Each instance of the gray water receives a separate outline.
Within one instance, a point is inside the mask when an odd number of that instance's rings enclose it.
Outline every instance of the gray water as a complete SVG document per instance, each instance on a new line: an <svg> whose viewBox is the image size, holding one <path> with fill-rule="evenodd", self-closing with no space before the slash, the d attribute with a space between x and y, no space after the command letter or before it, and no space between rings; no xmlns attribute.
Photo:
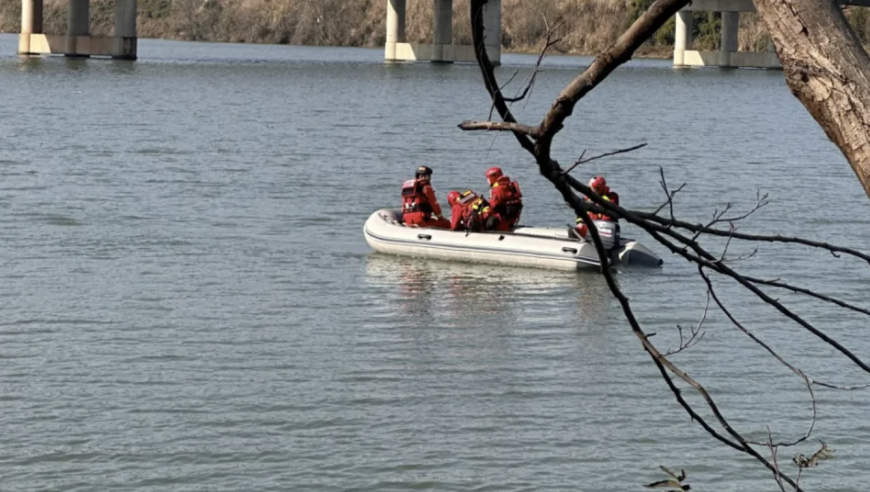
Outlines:
<svg viewBox="0 0 870 492"><path fill-rule="evenodd" d="M682 411L630 329L600 276L415 260L374 254L363 241L362 223L377 208L396 205L399 185L420 163L432 167L439 197L456 188L485 189L483 171L496 163L521 183L527 200L523 222L560 227L573 216L509 135L461 133L455 126L464 119L485 119L489 106L476 66L383 65L381 50L178 43L140 40L140 61L18 59L13 35L0 38L0 477L3 491L98 491L475 490L479 491L644 490L642 484L665 478L658 465L686 469L694 491L776 490L765 468L711 438ZM648 211L660 204L659 165L673 186L688 183L676 202L679 216L700 222L729 201L740 211L754 204L757 190L771 193L771 203L741 226L744 231L796 234L864 249L870 239L870 203L844 159L788 90L779 71L672 70L666 61L632 61L584 100L556 141L554 155L566 164L587 148L589 155L648 141L649 147L575 170L580 179L602 172L627 205ZM811 419L810 400L802 383L711 310L701 344L673 358L707 386L735 427L756 439L800 437ZM623 272L618 276L642 324L662 350L678 343L676 324L695 324L703 312L705 295L694 268L639 232L625 227L667 261L661 270ZM809 490L865 491L869 455L868 393L816 390L819 418L813 435L826 440L837 454L801 479ZM847 384L870 380L814 337L725 282L716 283L739 319L815 378ZM805 249L763 244L757 257L737 264L746 272L786 279L863 304L869 293L867 264ZM778 292L777 296L866 360L870 358L866 319ZM549 60L527 105L514 105L522 122L536 123L557 93L589 60L566 57ZM528 73L533 57L506 55L499 77ZM792 455L816 451L812 443L779 453L782 468L793 473Z"/></svg>

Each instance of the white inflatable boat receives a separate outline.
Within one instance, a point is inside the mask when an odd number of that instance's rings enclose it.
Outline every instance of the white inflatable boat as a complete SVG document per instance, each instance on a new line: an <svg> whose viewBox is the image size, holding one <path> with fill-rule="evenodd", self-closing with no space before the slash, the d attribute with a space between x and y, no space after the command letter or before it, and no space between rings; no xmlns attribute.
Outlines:
<svg viewBox="0 0 870 492"><path fill-rule="evenodd" d="M492 231L471 233L435 228L408 226L402 225L400 211L383 209L373 213L366 222L364 228L365 238L370 247L379 252L384 253L429 258L571 270L576 270L599 267L600 261L594 244L573 235L568 227L560 228L549 228L520 226L511 232L496 232ZM619 238L618 225L608 222L597 222L604 243L611 253L611 265L661 266L663 260L635 240Z"/></svg>

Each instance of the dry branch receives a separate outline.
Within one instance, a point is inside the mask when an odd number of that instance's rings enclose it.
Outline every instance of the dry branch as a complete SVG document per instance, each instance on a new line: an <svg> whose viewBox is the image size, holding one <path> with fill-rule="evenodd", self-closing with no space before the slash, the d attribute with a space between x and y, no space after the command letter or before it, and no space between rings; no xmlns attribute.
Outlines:
<svg viewBox="0 0 870 492"><path fill-rule="evenodd" d="M621 149L591 157L587 159L582 159L586 151L584 150L580 157L575 161L573 165L566 170L561 173L564 174L568 174L579 165L583 164L602 158L624 153L630 152L645 147L648 143L644 143L629 148Z"/></svg>
<svg viewBox="0 0 870 492"><path fill-rule="evenodd" d="M486 87L493 101L493 106L507 125L502 126L494 122L478 122L464 129L494 129L512 131L522 147L534 157L541 175L548 179L588 229L599 256L605 281L620 305L632 330L655 365L674 396L687 413L717 440L756 459L774 473L779 485L787 484L799 492L800 467L797 481L781 473L776 462L775 449L779 446L793 445L808 439L813 430L816 418L816 406L812 385L849 389L812 380L799 369L786 361L736 320L716 295L705 269L732 279L765 303L833 347L866 372L870 372L870 367L841 344L762 291L757 285L786 289L830 302L866 314L870 311L801 287L793 287L775 280L766 281L744 276L727 264L754 256L758 250L735 259L726 257L731 241L772 242L801 245L825 250L836 256L846 254L870 263L870 256L857 250L801 238L772 235L756 235L737 232L736 223L745 220L767 204L767 195L756 194L756 203L748 212L733 216L726 215L732 208L730 202L706 224L696 224L678 220L673 211L673 198L686 184L670 192L661 169L662 185L667 201L653 213L627 210L606 200L568 173L584 161L585 153L565 172L551 156L551 142L578 101L602 81L617 67L629 59L636 49L682 7L687 4L689 0L658 0L612 45L562 91L537 127L517 124L500 89L484 47L481 10L488 0L471 0L472 36L476 54ZM640 227L670 251L695 264L708 285L708 293L736 326L804 381L812 399L812 416L808 431L794 442L762 443L750 441L732 427L706 389L673 363L653 345L635 317L628 299L619 288L609 267L610 261L594 223L589 216L590 212L602 213ZM715 418L715 426L702 417L683 397L672 376L683 381L698 392ZM727 242L721 255L715 257L700 244L705 237L727 237ZM769 445L773 454L773 463L760 455L753 445ZM687 343L681 335L680 351L695 339L707 309L704 316ZM669 218L657 215L664 207L669 207ZM728 224L727 230L713 227L717 224ZM587 197L589 201L580 199L577 192Z"/></svg>
<svg viewBox="0 0 870 492"><path fill-rule="evenodd" d="M459 129L468 130L503 131L510 131L518 134L527 135L532 137L536 137L537 128L516 123L506 122L484 121L477 121L467 120L458 125Z"/></svg>

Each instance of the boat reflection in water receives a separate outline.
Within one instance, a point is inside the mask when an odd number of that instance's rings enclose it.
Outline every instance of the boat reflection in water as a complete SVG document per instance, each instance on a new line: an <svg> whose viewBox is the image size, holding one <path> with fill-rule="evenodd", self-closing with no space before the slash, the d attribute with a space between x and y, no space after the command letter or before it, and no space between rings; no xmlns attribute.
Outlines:
<svg viewBox="0 0 870 492"><path fill-rule="evenodd" d="M366 282L380 313L406 317L411 325L458 327L481 321L502 326L586 325L595 323L605 310L615 302L601 275L596 272L583 273L412 258L372 253L366 259Z"/></svg>

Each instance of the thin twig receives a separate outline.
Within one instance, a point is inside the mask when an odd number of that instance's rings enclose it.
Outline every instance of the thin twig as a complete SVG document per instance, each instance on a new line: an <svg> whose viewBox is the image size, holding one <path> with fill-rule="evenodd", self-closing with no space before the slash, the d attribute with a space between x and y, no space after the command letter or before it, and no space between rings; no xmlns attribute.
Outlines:
<svg viewBox="0 0 870 492"><path fill-rule="evenodd" d="M774 466L774 477L782 492L786 492L779 470L777 459L777 446L773 445L771 433L769 426L767 426L768 441L767 445L770 450L772 458L772 462Z"/></svg>
<svg viewBox="0 0 870 492"><path fill-rule="evenodd" d="M676 354L693 346L700 342L706 332L700 332L701 328L707 317L711 298L709 290L707 293L707 298L702 317L696 326L689 327L691 335L684 344L683 337L683 330L681 326L677 325L680 338L680 343L678 348L674 350L670 350L664 355L669 356Z"/></svg>
<svg viewBox="0 0 870 492"><path fill-rule="evenodd" d="M519 73L519 70L516 70L512 76L508 80L505 84L500 87L497 92L502 93L503 89L507 87L514 79ZM492 98L492 102L487 120L492 120L493 112L495 110L496 102L496 98Z"/></svg>
<svg viewBox="0 0 870 492"><path fill-rule="evenodd" d="M777 279L761 279L749 276L745 276L746 280L758 284L771 286L784 289L803 294L825 301L853 311L859 312L863 314L870 315L870 309L863 308L832 297L804 288L790 285Z"/></svg>
<svg viewBox="0 0 870 492"><path fill-rule="evenodd" d="M661 179L660 183L666 195L667 201L658 208L654 213L658 213L663 208L668 205L672 224L675 220L673 204L673 199L675 195L683 189L686 183L681 184L677 189L672 192L669 192L666 180L662 166L659 166Z"/></svg>
<svg viewBox="0 0 870 492"><path fill-rule="evenodd" d="M832 389L849 390L860 389L868 386L843 386L817 381L809 377L801 370L789 363L775 352L771 347L757 337L736 319L720 300L716 294L709 276L703 270L704 267L699 265L698 268L699 273L707 285L708 291L720 309L732 323L736 327L742 332L763 348L792 372L810 383L825 387Z"/></svg>
<svg viewBox="0 0 870 492"><path fill-rule="evenodd" d="M629 148L621 149L603 154L591 157L587 159L582 159L582 155L573 165L566 170L561 173L563 174L568 174L575 168L579 165L587 163L601 158L619 154L629 152L645 147L648 143L644 143ZM584 152L585 155L585 149Z"/></svg>

